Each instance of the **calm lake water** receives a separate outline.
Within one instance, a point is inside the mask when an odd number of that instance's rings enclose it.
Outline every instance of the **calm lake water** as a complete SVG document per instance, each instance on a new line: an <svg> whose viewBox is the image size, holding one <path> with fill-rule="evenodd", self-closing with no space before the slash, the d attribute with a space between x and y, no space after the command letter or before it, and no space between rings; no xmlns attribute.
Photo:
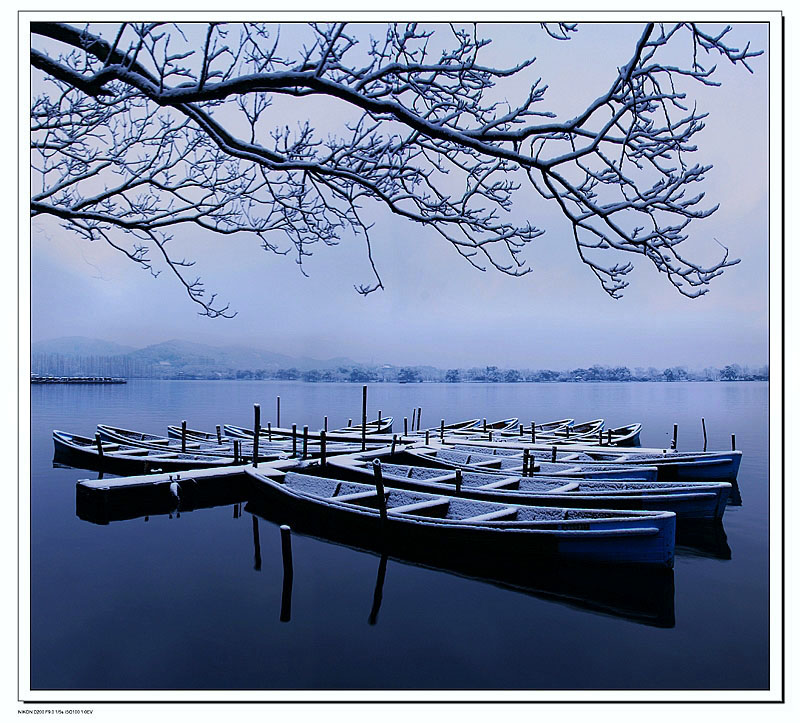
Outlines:
<svg viewBox="0 0 800 723"><path fill-rule="evenodd" d="M289 621L281 621L282 579L279 521L252 501L171 515L159 515L97 525L76 516L75 481L98 473L53 466L53 428L93 436L97 422L166 434L166 426L186 419L190 428L210 429L221 422L252 426L252 403L262 404L262 425L275 420L275 396L281 395L281 423L320 429L326 414L332 429L360 416L361 385L242 381L137 381L122 385L44 385L32 387L31 572L31 688L36 689L526 689L765 689L769 685L768 600L768 384L762 383L410 384L378 384L369 386L369 417L394 415L396 431L402 431L402 418L421 405L423 427L478 416L497 419L518 415L527 424L570 416L579 421L603 417L608 427L641 420L643 446L669 446L674 422L679 425L678 449L702 449L701 417L705 417L710 448L729 449L731 432L744 454L738 481L742 505L727 508L722 526L701 526L680 534L674 572L664 576L543 575L524 580L491 580L460 570L435 569L297 533L293 535L294 574Z"/></svg>

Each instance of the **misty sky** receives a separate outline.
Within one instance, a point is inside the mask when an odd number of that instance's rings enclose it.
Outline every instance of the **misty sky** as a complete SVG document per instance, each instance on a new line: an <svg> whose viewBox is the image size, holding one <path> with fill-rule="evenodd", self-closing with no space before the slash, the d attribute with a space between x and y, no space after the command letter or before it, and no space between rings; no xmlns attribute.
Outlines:
<svg viewBox="0 0 800 723"><path fill-rule="evenodd" d="M352 286L372 281L362 239L345 237L339 247L316 247L302 276L292 256L279 256L262 251L256 240L221 238L194 229L175 236L173 254L194 258L207 287L239 313L233 320L202 318L177 282L164 273L157 280L100 242L88 243L45 218L32 223L32 341L70 335L97 337L139 347L177 337L213 345L242 344L288 354L323 358L346 355L358 361L467 367L490 364L532 368L568 368L596 363L663 367L678 364L699 367L738 363L761 365L768 361L768 53L753 60L754 75L718 60L722 88L691 88L700 109L710 112L691 162L715 164L704 185L708 202L722 205L711 218L690 224L691 239L684 244L685 254L710 262L719 258L718 239L743 261L713 281L708 295L694 300L683 297L641 257L630 257L636 266L622 300L608 298L589 269L580 262L566 220L529 192L519 194L516 209L548 232L531 243L523 255L535 271L516 279L491 270L483 274L470 266L437 234L371 207L373 250L386 289L363 298ZM640 25L585 24L568 44L550 41L542 33L520 25L480 27L483 35L494 39L493 52L499 65L514 65L535 43L535 73L549 85L547 105L562 119L574 116L603 91L629 57L641 30ZM734 26L731 43L768 49L767 25ZM329 108L325 118L336 120L336 108ZM521 83L514 99L528 93ZM280 117L276 125L296 119Z"/></svg>

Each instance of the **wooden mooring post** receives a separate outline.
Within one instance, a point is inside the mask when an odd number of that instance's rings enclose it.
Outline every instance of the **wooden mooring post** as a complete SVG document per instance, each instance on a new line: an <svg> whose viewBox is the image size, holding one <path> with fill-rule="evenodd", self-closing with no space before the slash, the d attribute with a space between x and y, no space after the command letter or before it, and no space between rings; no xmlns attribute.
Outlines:
<svg viewBox="0 0 800 723"><path fill-rule="evenodd" d="M280 428L280 396L277 396L276 405L276 426Z"/></svg>
<svg viewBox="0 0 800 723"><path fill-rule="evenodd" d="M240 448L240 444L238 439L234 439L233 444L234 464L238 464L240 455L239 452Z"/></svg>
<svg viewBox="0 0 800 723"><path fill-rule="evenodd" d="M705 419L701 418L702 427L703 433L704 444L703 449L704 452L707 451L707 435L706 430Z"/></svg>
<svg viewBox="0 0 800 723"><path fill-rule="evenodd" d="M257 467L258 461L258 453L260 433L260 404L254 404L254 431L252 461L254 467Z"/></svg>
<svg viewBox="0 0 800 723"><path fill-rule="evenodd" d="M104 456L101 437L99 433L95 433L95 440L98 452L99 465L102 471L104 464Z"/></svg>
<svg viewBox="0 0 800 723"><path fill-rule="evenodd" d="M736 451L736 436L735 434L731 434L731 447L732 451Z"/></svg>
<svg viewBox="0 0 800 723"><path fill-rule="evenodd" d="M327 434L325 430L320 430L320 456L321 466L325 467L327 462L326 455L326 438Z"/></svg>
<svg viewBox="0 0 800 723"><path fill-rule="evenodd" d="M283 569L283 580L281 601L280 622L289 622L291 617L291 601L293 577L293 567L291 543L291 528L287 525L280 525L281 546Z"/></svg>
<svg viewBox="0 0 800 723"><path fill-rule="evenodd" d="M457 467L455 471L455 491L456 495L460 495L461 491L462 481L462 471L460 467Z"/></svg>
<svg viewBox="0 0 800 723"><path fill-rule="evenodd" d="M394 456L396 451L397 441L397 435L393 434L391 446L391 455Z"/></svg>
<svg viewBox="0 0 800 723"><path fill-rule="evenodd" d="M535 427L535 421L531 421L531 442L535 444L536 440Z"/></svg>
<svg viewBox="0 0 800 723"><path fill-rule="evenodd" d="M529 459L530 453L526 447L523 452L523 457L522 476L528 476Z"/></svg>
<svg viewBox="0 0 800 723"><path fill-rule="evenodd" d="M324 431L327 432L328 430L328 415L324 416Z"/></svg>
<svg viewBox="0 0 800 723"><path fill-rule="evenodd" d="M186 420L182 420L181 425L181 450L184 454L186 451L186 436L187 424Z"/></svg>
<svg viewBox="0 0 800 723"><path fill-rule="evenodd" d="M222 445L221 425L216 425L216 429L218 444Z"/></svg>
<svg viewBox="0 0 800 723"><path fill-rule="evenodd" d="M362 451L366 451L366 434L367 412L367 385L362 386Z"/></svg>
<svg viewBox="0 0 800 723"><path fill-rule="evenodd" d="M306 459L308 455L308 433L309 429L306 424L303 428L303 438L302 455L302 459Z"/></svg>
<svg viewBox="0 0 800 723"><path fill-rule="evenodd" d="M443 418L440 423L440 441L444 443L444 435L445 421Z"/></svg>
<svg viewBox="0 0 800 723"><path fill-rule="evenodd" d="M404 417L403 423L404 427L403 426L404 432L403 433L404 437L408 435L408 418Z"/></svg>
<svg viewBox="0 0 800 723"><path fill-rule="evenodd" d="M385 524L387 519L386 499L382 476L382 472L380 460L377 459L373 461L373 470L376 488L378 496L378 504L382 523Z"/></svg>
<svg viewBox="0 0 800 723"><path fill-rule="evenodd" d="M271 422L268 421L267 429L268 433L268 441L272 442L272 431Z"/></svg>
<svg viewBox="0 0 800 723"><path fill-rule="evenodd" d="M421 428L421 419L422 407L420 406L417 411L417 430L418 432Z"/></svg>
<svg viewBox="0 0 800 723"><path fill-rule="evenodd" d="M552 446L551 455L551 460L553 463L556 462L557 454L557 446L553 445L555 446Z"/></svg>
<svg viewBox="0 0 800 723"><path fill-rule="evenodd" d="M677 423L673 425L673 437L671 445L672 449L677 449L678 428L678 424ZM610 433L609 435L609 443L610 441Z"/></svg>
<svg viewBox="0 0 800 723"><path fill-rule="evenodd" d="M296 423L292 425L292 457L295 458L297 457L297 427Z"/></svg>
<svg viewBox="0 0 800 723"><path fill-rule="evenodd" d="M261 570L262 562L260 545L260 541L258 521L257 517L255 515L251 515L252 519L254 552L254 568L257 572Z"/></svg>

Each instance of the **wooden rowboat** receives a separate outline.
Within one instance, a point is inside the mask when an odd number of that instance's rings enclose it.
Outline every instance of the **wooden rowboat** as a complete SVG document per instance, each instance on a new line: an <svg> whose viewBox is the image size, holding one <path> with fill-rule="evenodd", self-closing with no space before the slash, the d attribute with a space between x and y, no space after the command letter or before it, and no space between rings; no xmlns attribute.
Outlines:
<svg viewBox="0 0 800 723"><path fill-rule="evenodd" d="M465 445L466 449L458 449L453 446L431 443L424 445L413 445L405 447L403 454L409 456L409 463L414 465L453 469L457 467L467 470L480 472L484 471L507 474L521 474L523 462L522 451L518 454L502 454L479 451ZM595 464L585 465L579 462L565 461L556 463L537 459L534 471L536 475L563 477L636 480L657 480L658 471L656 467L644 465ZM479 446L478 450L485 449Z"/></svg>
<svg viewBox="0 0 800 723"><path fill-rule="evenodd" d="M102 455L95 440L54 429L53 433L54 447L54 461L74 467L85 469L99 470L119 474L145 474L157 471L168 472L233 465L233 458L165 450L150 449L111 442L101 442Z"/></svg>
<svg viewBox="0 0 800 723"><path fill-rule="evenodd" d="M671 512L650 512L509 505L411 491L338 480L288 471L280 479L249 466L246 471L258 484L258 493L268 498L277 498L311 516L323 526L356 526L387 538L413 536L418 544L457 546L466 555L471 548L482 554L525 554L535 559L558 558L613 564L633 564L673 567L675 546L675 515Z"/></svg>
<svg viewBox="0 0 800 723"><path fill-rule="evenodd" d="M679 452L673 450L643 450L639 449L627 451L583 446L579 449L568 447L556 450L556 462L574 463L590 469L618 465L629 467L647 466L657 468L657 479L664 481L727 481L736 479L742 456L741 451ZM525 448L538 460L552 460L552 447L525 445L479 445L465 441L453 445L453 450L517 460L521 465Z"/></svg>
<svg viewBox="0 0 800 723"><path fill-rule="evenodd" d="M462 472L458 484L456 471L396 464L388 461L387 450L334 457L329 460L329 465L336 469L335 476L358 481L374 484L372 460L384 454L381 469L385 482L395 487L439 494L454 495L502 503L590 508L657 510L676 512L678 519L706 520L722 519L732 486L727 483L693 483L571 479L552 477L525 477L517 475L501 476L489 473Z"/></svg>
<svg viewBox="0 0 800 723"><path fill-rule="evenodd" d="M103 440L127 445L171 452L175 451L179 452L184 451L180 438L165 437L154 434L114 427L102 424L97 424L98 432ZM185 451L190 453L234 458L234 464L245 460L252 461L253 447L252 441L244 440L240 441L238 452L234 450L233 441L220 443L190 438L187 431L187 439L185 445ZM270 444L260 440L258 461L267 461L285 458L287 450L285 444ZM352 448L347 451L358 451Z"/></svg>

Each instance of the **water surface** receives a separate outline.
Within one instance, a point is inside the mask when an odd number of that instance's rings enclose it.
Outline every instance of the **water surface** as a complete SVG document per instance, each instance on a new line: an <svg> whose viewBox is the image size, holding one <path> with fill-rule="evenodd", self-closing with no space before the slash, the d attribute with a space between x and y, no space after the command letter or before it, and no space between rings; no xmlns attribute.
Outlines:
<svg viewBox="0 0 800 723"><path fill-rule="evenodd" d="M275 397L281 395L281 424L320 429L327 414L330 429L360 417L361 385L258 381L134 381L124 385L38 385L31 387L31 688L36 689L487 689L766 689L769 683L768 514L768 385L764 383L386 384L369 386L369 414L394 415L396 432L420 405L423 427L478 416L496 419L519 415L526 424L570 416L579 421L602 417L610 427L641 420L643 446L668 446L676 422L679 449L702 449L701 417L705 418L710 448L729 449L731 432L744 455L739 476L742 504L727 509L723 526L694 527L680 536L674 573L665 579L605 577L595 571L582 576L534 574L516 584L413 564L298 533L293 534L294 574L289 621L281 621L282 571L278 522L251 501L171 515L156 515L98 525L76 517L75 481L98 473L53 467L52 429L93 436L96 423L165 433L167 423L212 430L217 423L252 425L252 403L262 404L262 423L275 422Z"/></svg>

